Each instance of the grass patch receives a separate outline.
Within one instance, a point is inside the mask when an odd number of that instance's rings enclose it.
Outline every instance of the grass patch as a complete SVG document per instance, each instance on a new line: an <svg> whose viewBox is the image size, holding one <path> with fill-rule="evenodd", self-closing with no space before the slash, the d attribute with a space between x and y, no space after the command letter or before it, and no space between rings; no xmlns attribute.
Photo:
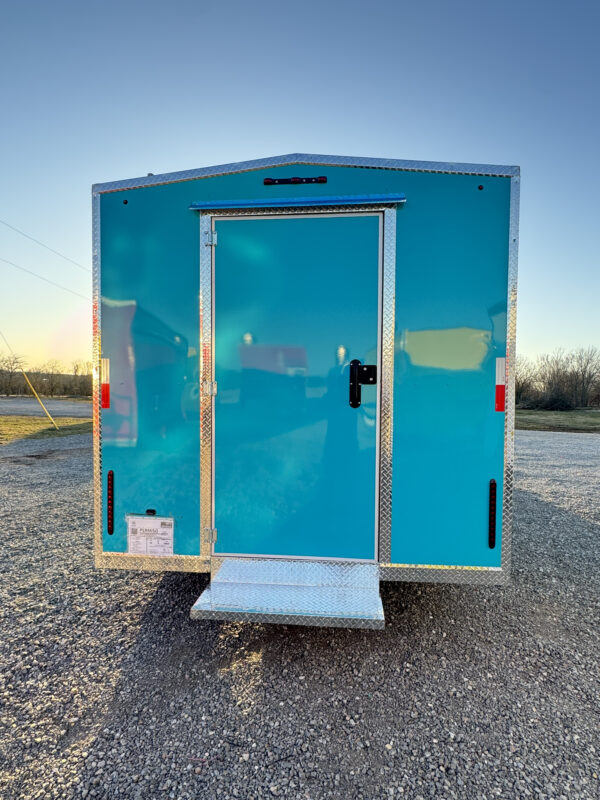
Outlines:
<svg viewBox="0 0 600 800"><path fill-rule="evenodd" d="M60 430L55 429L46 417L8 415L0 416L0 446L21 439L34 439L58 437L92 432L92 420L88 418L77 418L63 417L55 419ZM516 429L546 431L600 433L600 409L584 409L560 412L556 411L530 410L516 409Z"/></svg>
<svg viewBox="0 0 600 800"><path fill-rule="evenodd" d="M600 409L582 409L571 411L551 411L516 409L516 429L529 430L569 432L600 433Z"/></svg>
<svg viewBox="0 0 600 800"><path fill-rule="evenodd" d="M14 415L0 416L0 445L5 445L11 442L22 439L32 439L47 438L92 432L92 419L63 417L55 420L60 430L54 428L47 417L22 416Z"/></svg>

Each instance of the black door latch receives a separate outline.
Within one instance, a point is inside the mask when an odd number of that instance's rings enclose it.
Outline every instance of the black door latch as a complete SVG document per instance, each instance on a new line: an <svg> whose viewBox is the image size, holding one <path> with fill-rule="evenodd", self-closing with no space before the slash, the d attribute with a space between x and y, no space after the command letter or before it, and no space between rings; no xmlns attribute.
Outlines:
<svg viewBox="0 0 600 800"><path fill-rule="evenodd" d="M373 385L377 383L377 365L364 365L359 360L355 359L350 362L349 381L349 403L352 408L358 408L361 404L361 385Z"/></svg>

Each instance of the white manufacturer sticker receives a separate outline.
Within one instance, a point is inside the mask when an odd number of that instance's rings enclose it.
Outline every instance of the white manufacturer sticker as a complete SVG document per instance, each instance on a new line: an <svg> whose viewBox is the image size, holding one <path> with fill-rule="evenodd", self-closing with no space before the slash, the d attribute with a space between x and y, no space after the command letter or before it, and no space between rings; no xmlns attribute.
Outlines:
<svg viewBox="0 0 600 800"><path fill-rule="evenodd" d="M159 556L168 556L173 555L173 540L174 522L172 518L146 516L127 516L128 554Z"/></svg>

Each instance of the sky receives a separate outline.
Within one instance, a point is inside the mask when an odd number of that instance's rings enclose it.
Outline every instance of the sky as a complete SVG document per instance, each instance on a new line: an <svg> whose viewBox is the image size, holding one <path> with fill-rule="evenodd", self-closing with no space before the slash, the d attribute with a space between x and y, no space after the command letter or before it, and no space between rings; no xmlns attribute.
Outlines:
<svg viewBox="0 0 600 800"><path fill-rule="evenodd" d="M328 1L214 0L85 0L0 0L0 219L83 265L83 270L0 224L0 258L34 271L82 296L74 295L0 261L0 330L30 367L58 358L67 368L76 360L91 360L91 302L91 221L91 184L294 152L517 165L522 169L517 349L531 358L559 347L600 346L600 49L597 44L600 3L523 0Z"/></svg>

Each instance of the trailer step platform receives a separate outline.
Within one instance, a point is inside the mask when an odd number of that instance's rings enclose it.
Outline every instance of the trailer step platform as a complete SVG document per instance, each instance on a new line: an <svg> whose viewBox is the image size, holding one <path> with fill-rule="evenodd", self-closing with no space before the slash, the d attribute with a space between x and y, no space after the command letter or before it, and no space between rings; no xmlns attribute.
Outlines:
<svg viewBox="0 0 600 800"><path fill-rule="evenodd" d="M231 620L286 624L376 629L383 628L385 621L379 590L379 568L377 563L346 561L314 561L310 560L221 557L212 558L211 582L192 607L190 615L192 619Z"/></svg>

